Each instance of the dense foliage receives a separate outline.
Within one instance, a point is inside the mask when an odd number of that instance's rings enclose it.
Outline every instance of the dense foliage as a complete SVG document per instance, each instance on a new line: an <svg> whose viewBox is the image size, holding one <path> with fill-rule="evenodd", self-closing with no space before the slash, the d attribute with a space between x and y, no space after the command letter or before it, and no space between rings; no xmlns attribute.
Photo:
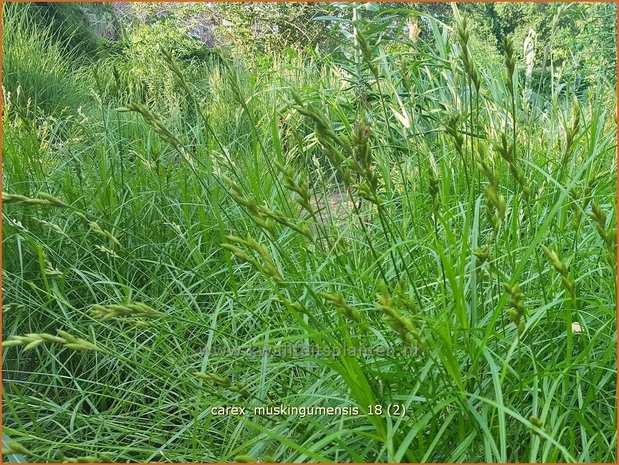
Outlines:
<svg viewBox="0 0 619 465"><path fill-rule="evenodd" d="M2 221L3 429L12 439L3 453L20 454L29 461L288 462L616 462L616 185L615 4L395 4L135 5L122 14L119 42L98 38L62 32L62 23L43 19L32 4L3 5ZM196 21L213 23L213 41L195 36ZM213 407L245 408L246 415L215 415Z"/></svg>

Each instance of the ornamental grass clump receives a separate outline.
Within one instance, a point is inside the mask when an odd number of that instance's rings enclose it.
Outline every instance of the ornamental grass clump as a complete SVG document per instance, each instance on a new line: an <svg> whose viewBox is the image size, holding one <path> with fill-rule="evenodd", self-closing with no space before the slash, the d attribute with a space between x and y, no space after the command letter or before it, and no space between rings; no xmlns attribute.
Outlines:
<svg viewBox="0 0 619 465"><path fill-rule="evenodd" d="M606 60L591 60L591 52L613 33L583 49L576 36L584 26L597 34L595 14L569 31L563 27L599 6L613 25L615 4L572 4L550 37L546 27L536 33L548 56L536 61L520 47L528 29L494 28L485 7L466 6L474 15L460 22L456 3L440 9L439 21L422 5L416 10L373 4L320 5L320 19L307 4L281 11L318 20L279 33L283 45L236 53L234 42L184 51L186 10L177 31L176 10L153 24L131 24L116 54L90 54L72 65L83 90L82 112L70 111L53 118L35 115L47 102L25 103L36 85L5 58L27 58L10 29L11 9L25 8L26 3L3 4L3 78L29 95L3 106L2 144L4 199L2 246L3 332L3 432L24 442L32 462L97 462L109 453L109 463L257 462L304 463L616 462L616 291L614 258L616 146L614 73L591 72ZM284 44L315 25L330 32L319 48ZM539 244L553 246L565 264L550 265ZM516 37L504 51L485 34ZM616 45L610 39L595 57L614 57ZM424 30L416 43L406 40L406 26ZM37 28L27 27L19 38L36 38ZM494 20L519 12L496 8ZM45 70L44 61L31 59L32 71Z"/></svg>

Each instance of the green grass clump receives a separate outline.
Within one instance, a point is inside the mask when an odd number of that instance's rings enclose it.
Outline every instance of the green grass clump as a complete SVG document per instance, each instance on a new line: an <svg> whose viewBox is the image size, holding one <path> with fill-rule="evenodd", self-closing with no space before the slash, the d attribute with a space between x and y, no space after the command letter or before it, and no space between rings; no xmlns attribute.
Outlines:
<svg viewBox="0 0 619 465"><path fill-rule="evenodd" d="M428 16L429 36L422 55L407 52L416 44L387 38L387 22L354 19L346 53L326 57L310 50L293 57L273 57L273 69L257 69L242 61L180 62L166 51L154 51L143 82L135 77L130 54L105 59L78 73L80 103L61 115L52 113L64 90L31 82L41 111L23 119L24 101L7 100L3 115L3 428L13 439L6 454L20 453L35 461L282 462L616 462L616 147L615 94L603 78L580 94L555 82L550 97L534 93L523 103L522 65L506 41L504 68L476 64L464 20L454 30ZM27 55L31 43L14 41L20 21L5 16L4 57ZM42 69L64 76L67 71L43 33L35 53L52 50ZM246 414L215 415L212 407L233 407ZM330 408L351 415L305 415ZM27 76L13 73L10 85L26 84ZM255 407L283 407L272 416ZM384 52L394 41L399 53Z"/></svg>
<svg viewBox="0 0 619 465"><path fill-rule="evenodd" d="M12 5L3 4L3 27L2 82L4 98L13 101L15 110L19 110L21 118L30 118L41 110L48 114L63 115L68 112L75 113L86 97L86 92L73 76L78 67L73 65L76 59L75 51L66 51L59 42L54 41L52 27L46 27L35 20L35 6L27 4L17 8Z"/></svg>

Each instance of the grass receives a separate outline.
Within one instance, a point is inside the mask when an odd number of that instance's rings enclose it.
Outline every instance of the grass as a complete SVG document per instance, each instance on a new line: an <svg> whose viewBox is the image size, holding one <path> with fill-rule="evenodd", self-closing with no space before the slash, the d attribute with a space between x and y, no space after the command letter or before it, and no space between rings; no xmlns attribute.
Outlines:
<svg viewBox="0 0 619 465"><path fill-rule="evenodd" d="M34 61L23 60L24 75L6 57L53 57L42 69L68 73L43 31L22 42L25 18L4 16L4 82L38 94L30 113L13 92L5 94L3 121L3 429L36 461L193 461L518 462L616 462L616 137L614 88L602 79L579 95L568 87L547 96L531 89L525 106L520 67L506 45L505 69L487 68L476 62L464 20L454 31L430 18L433 35L423 47L380 40L385 30L380 21L358 21L345 58L305 54L276 58L268 71L239 61L183 63L159 51L139 81L131 71L133 63L117 56L77 70L78 94L23 80L34 71ZM349 198L347 222L337 218L329 202L336 192ZM359 415L302 415L319 407L358 407ZM297 410L280 415L253 414L254 407L283 405ZM212 406L244 407L251 413L241 416L211 414ZM71 109L60 115L45 110L60 107Z"/></svg>

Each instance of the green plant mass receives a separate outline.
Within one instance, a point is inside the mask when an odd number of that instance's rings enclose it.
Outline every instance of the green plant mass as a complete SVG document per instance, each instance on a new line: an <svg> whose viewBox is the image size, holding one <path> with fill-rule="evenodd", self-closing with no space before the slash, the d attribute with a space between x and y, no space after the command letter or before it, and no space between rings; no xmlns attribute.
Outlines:
<svg viewBox="0 0 619 465"><path fill-rule="evenodd" d="M2 280L3 458L10 461L53 462L617 462L616 262L616 5L611 3L419 4L395 3L289 3L64 5L23 3L2 6Z"/></svg>

